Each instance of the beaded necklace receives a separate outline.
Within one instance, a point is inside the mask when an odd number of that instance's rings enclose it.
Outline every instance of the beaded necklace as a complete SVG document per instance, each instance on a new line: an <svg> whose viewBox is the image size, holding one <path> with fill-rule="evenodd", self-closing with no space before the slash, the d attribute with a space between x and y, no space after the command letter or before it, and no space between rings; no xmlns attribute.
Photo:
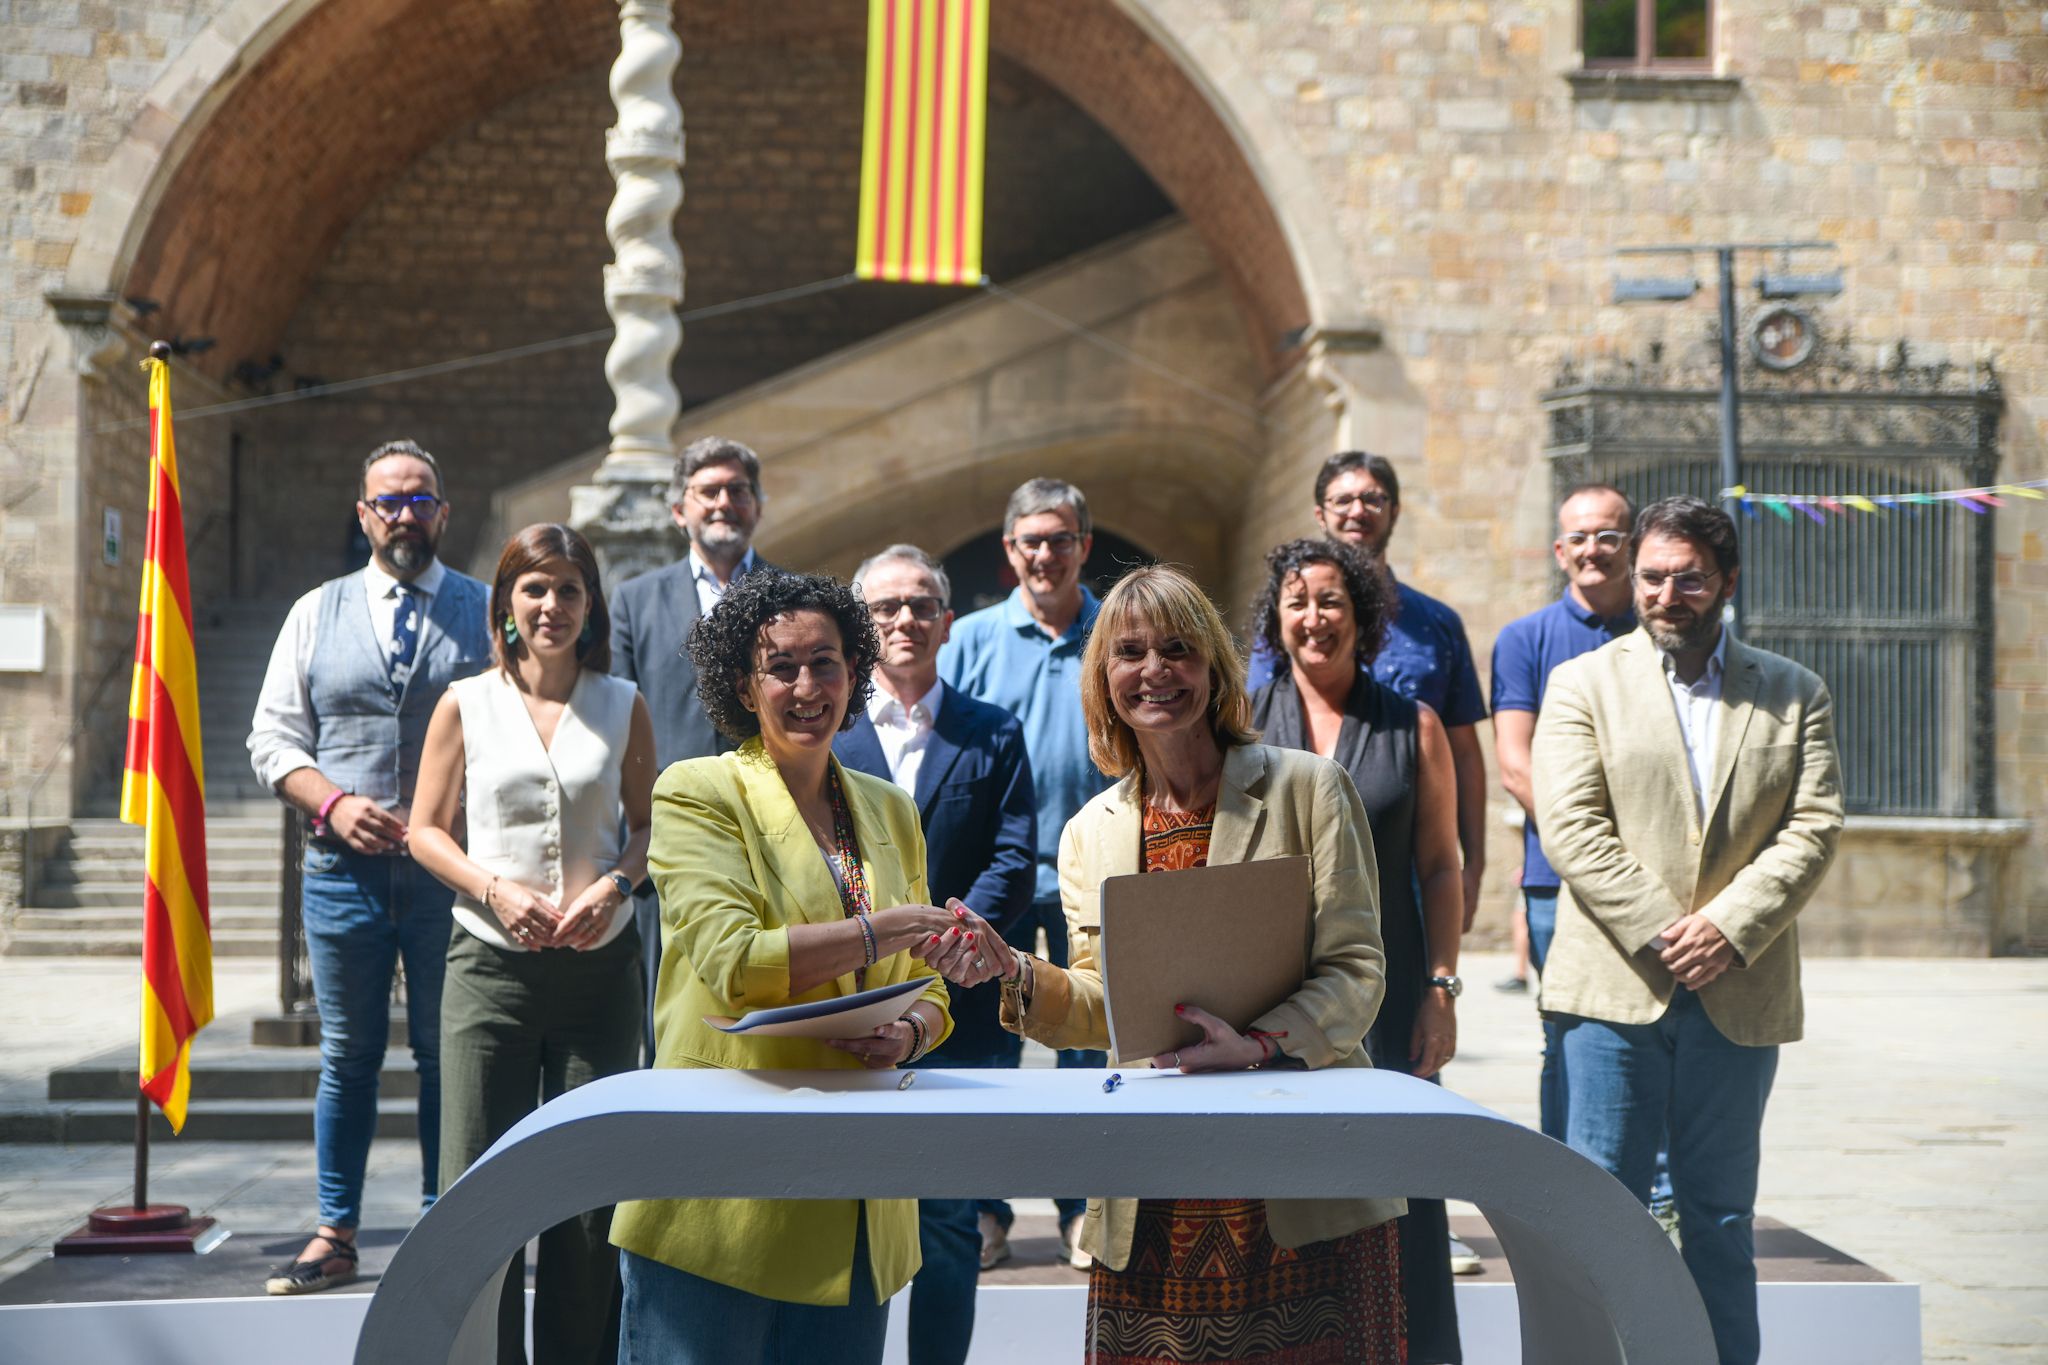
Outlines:
<svg viewBox="0 0 2048 1365"><path fill-rule="evenodd" d="M839 874L835 879L845 918L872 913L872 900L855 835L853 823L836 767L828 769L833 822L833 834ZM865 989L866 970L864 966L855 969L856 989Z"/></svg>

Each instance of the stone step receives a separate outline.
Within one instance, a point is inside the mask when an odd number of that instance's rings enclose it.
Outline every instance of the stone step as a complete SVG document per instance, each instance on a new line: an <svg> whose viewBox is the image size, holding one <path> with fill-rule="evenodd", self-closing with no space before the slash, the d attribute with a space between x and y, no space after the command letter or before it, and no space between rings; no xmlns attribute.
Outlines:
<svg viewBox="0 0 2048 1365"><path fill-rule="evenodd" d="M40 886L73 886L117 879L139 879L146 874L146 861L139 850L120 855L74 856L70 861L54 863L41 877ZM269 858L241 856L208 848L207 860L208 876L214 883L264 881L275 885L280 871L280 858L275 850Z"/></svg>
<svg viewBox="0 0 2048 1365"><path fill-rule="evenodd" d="M45 885L37 892L43 908L65 910L96 908L139 908L143 891L143 882L139 878L134 880L84 882L68 885ZM209 904L226 907L276 907L283 892L275 878L269 882L231 882L209 885Z"/></svg>
<svg viewBox="0 0 2048 1365"><path fill-rule="evenodd" d="M313 1103L310 1099L234 1100L207 1102L195 1100L189 1105L184 1133L175 1136L160 1112L150 1112L152 1140L214 1141L313 1142ZM69 1101L59 1104L0 1105L0 1144L47 1144L124 1143L134 1138L137 1105L132 1097L126 1099ZM418 1130L417 1099L388 1098L378 1103L375 1136L381 1138L415 1138Z"/></svg>
<svg viewBox="0 0 2048 1365"><path fill-rule="evenodd" d="M3 952L8 957L140 957L143 945L139 929L120 931L50 931L17 929L8 937ZM212 950L214 957L274 958L278 951L278 939L274 925L269 931L223 930L214 933Z"/></svg>
<svg viewBox="0 0 2048 1365"><path fill-rule="evenodd" d="M57 932L99 931L140 934L141 914L134 906L123 908L45 906L21 909L15 923L17 930ZM275 899L266 907L247 907L214 903L210 899L209 914L212 928L216 936L226 931L269 932L274 938L278 925L278 907Z"/></svg>
<svg viewBox="0 0 2048 1365"><path fill-rule="evenodd" d="M207 814L209 841L220 835L232 835L241 837L280 836L282 807L272 797L267 811L243 812L216 812L209 806ZM75 817L70 824L72 841L82 839L143 839L143 827L125 823L115 817Z"/></svg>
<svg viewBox="0 0 2048 1365"><path fill-rule="evenodd" d="M194 1102L312 1100L317 1090L320 1060L317 1048L264 1048L237 1041L239 1019L222 1019L197 1035L191 1073L191 1097ZM46 1091L50 1103L127 1100L131 1105L139 1082L136 1049L130 1045L50 1072ZM403 1014L391 1018L392 1043L379 1081L380 1100L418 1098L418 1076L409 1050L402 1045L406 1026Z"/></svg>

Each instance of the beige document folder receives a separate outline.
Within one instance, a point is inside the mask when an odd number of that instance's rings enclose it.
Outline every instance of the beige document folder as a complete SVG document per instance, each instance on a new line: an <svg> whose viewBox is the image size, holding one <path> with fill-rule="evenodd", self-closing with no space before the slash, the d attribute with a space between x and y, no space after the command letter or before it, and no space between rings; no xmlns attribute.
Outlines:
<svg viewBox="0 0 2048 1365"><path fill-rule="evenodd" d="M1312 939L1310 859L1298 857L1108 878L1102 885L1100 953L1113 1060L1129 1065L1200 1042L1201 1030L1175 1016L1175 1004L1197 1005L1241 1030L1296 991L1306 976Z"/></svg>

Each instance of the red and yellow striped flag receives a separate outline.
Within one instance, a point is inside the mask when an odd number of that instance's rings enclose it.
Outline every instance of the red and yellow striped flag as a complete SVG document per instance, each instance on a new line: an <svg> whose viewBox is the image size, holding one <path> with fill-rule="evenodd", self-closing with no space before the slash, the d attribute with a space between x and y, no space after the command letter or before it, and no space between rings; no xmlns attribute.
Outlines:
<svg viewBox="0 0 2048 1365"><path fill-rule="evenodd" d="M856 272L861 278L922 283L981 284L987 56L987 0L870 0L867 83Z"/></svg>
<svg viewBox="0 0 2048 1365"><path fill-rule="evenodd" d="M163 1111L175 1132L183 1128L189 1091L189 1040L214 1017L200 726L191 600L166 361L153 358L143 364L149 375L151 483L120 819L147 829L140 1068L141 1088Z"/></svg>

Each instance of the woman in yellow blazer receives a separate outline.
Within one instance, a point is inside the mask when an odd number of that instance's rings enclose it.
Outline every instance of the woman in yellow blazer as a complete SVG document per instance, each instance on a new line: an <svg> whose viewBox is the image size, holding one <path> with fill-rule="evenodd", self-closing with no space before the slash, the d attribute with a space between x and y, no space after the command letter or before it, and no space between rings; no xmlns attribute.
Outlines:
<svg viewBox="0 0 2048 1365"><path fill-rule="evenodd" d="M1109 1041L1098 955L1100 884L1109 876L1305 855L1311 859L1314 927L1311 957L1301 988L1242 1033L1196 1007L1180 1011L1203 1030L1205 1041L1152 1063L1188 1072L1274 1067L1369 1066L1363 1043L1382 997L1384 962L1377 922L1377 876L1366 815L1349 775L1327 758L1254 743L1239 651L1203 590L1177 570L1155 566L1132 571L1107 595L1083 657L1080 682L1094 762L1122 783L1085 805L1064 829L1058 864L1072 963L1065 971L987 940L980 949L989 966L974 973L972 955L949 951L936 957L941 969L966 980L1002 975L1004 1024L1052 1048L1103 1048ZM1390 1365L1404 1359L1395 1218L1405 1210L1402 1200L1115 1200L1090 1200L1081 1243L1092 1255L1088 1360L1094 1365L1139 1361L1214 1362L1285 1356Z"/></svg>
<svg viewBox="0 0 2048 1365"><path fill-rule="evenodd" d="M691 635L690 649L707 715L738 750L672 765L655 786L649 868L660 895L664 943L655 1007L657 1066L757 1069L892 1067L936 1047L950 1029L946 987L921 955L964 934L954 914L926 905L925 853L915 804L892 784L841 768L832 755L832 738L866 702L879 645L864 604L848 588L830 579L760 570L738 581ZM619 1359L625 1365L745 1365L749 1362L880 1362L889 1300L919 1265L915 1200L670 1200L620 1204L611 1237L620 1250L623 1296ZM931 978L900 1018L864 1038L835 1042L728 1035L702 1019L845 995L914 978Z"/></svg>

